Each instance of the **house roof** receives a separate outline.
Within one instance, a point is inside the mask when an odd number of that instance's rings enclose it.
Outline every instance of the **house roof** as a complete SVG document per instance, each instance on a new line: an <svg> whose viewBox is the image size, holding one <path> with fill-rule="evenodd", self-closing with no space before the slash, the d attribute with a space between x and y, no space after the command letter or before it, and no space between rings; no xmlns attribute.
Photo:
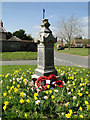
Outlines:
<svg viewBox="0 0 90 120"><path fill-rule="evenodd" d="M23 41L21 39L15 36L14 36L9 39L7 40L10 41Z"/></svg>

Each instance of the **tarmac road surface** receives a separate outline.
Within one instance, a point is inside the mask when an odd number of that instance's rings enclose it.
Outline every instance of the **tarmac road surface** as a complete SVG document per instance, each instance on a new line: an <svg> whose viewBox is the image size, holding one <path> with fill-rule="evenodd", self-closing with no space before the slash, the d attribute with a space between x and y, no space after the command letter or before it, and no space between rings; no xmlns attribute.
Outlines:
<svg viewBox="0 0 90 120"><path fill-rule="evenodd" d="M57 52L55 50L54 55L54 63L55 65L70 66L83 67L88 68L89 64L88 63L89 59L88 56L84 56L74 55L68 54ZM18 60L14 61L0 61L0 65L36 65L37 64L37 60Z"/></svg>

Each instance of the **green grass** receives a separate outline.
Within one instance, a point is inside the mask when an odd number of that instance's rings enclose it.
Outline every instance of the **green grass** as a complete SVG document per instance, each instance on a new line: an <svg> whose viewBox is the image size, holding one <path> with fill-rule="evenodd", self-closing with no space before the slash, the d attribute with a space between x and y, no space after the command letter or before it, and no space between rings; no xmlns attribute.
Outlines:
<svg viewBox="0 0 90 120"><path fill-rule="evenodd" d="M15 69L16 70L22 69L21 70L22 72L26 72L29 68L31 68L33 73L36 67L36 65L3 65L2 68L2 74L4 74L4 75L8 73L13 73Z"/></svg>
<svg viewBox="0 0 90 120"><path fill-rule="evenodd" d="M12 73L11 74L16 70L22 69L20 70L23 72L28 72L26 71L30 68L31 68L33 73L37 65L3 65L2 68L2 74L4 74L4 75L8 73ZM82 70L82 69L83 68L77 67L68 66L68 67ZM56 65L55 67L59 68L64 67L66 66L60 66Z"/></svg>
<svg viewBox="0 0 90 120"><path fill-rule="evenodd" d="M37 52L2 52L0 55L3 61L4 60L36 60L37 58Z"/></svg>
<svg viewBox="0 0 90 120"><path fill-rule="evenodd" d="M90 48L71 48L69 51L68 48L64 49L66 50L60 50L57 52L66 53L77 55L84 56L88 56L88 52Z"/></svg>

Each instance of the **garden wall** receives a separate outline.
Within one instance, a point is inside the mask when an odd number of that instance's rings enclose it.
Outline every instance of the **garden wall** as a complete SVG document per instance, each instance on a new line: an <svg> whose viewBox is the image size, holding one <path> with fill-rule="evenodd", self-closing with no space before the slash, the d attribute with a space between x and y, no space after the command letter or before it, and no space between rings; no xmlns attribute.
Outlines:
<svg viewBox="0 0 90 120"><path fill-rule="evenodd" d="M3 43L0 42L0 46L1 46L2 43L2 45L2 48L0 47L0 52L2 51L3 52L8 52L21 51L31 51L36 52L37 50L37 44L33 42L27 42L23 41L25 42L17 41L3 41L1 42Z"/></svg>

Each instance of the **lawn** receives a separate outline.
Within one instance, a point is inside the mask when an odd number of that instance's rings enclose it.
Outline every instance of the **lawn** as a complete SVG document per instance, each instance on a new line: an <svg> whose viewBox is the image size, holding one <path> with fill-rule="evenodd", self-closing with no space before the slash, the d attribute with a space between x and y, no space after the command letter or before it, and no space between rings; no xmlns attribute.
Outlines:
<svg viewBox="0 0 90 120"><path fill-rule="evenodd" d="M89 83L89 70L86 68L73 67L61 66L55 66L55 67L57 70L61 80L63 81L64 87L60 88L56 86L54 89L49 89L45 91L40 91L39 89L35 89L33 86L32 88L30 87L31 75L33 74L34 70L37 67L34 65L26 65L16 66L12 65L14 66L3 66L2 69L2 75L0 75L2 78L0 85L2 85L2 96L3 94L2 101L2 108L3 106L2 113L2 118L5 119L38 119L42 118L51 119L61 119L70 118L75 119L73 118L80 119L80 118L89 119L90 117L89 110L90 112L89 96L90 98L89 88L90 84Z"/></svg>
<svg viewBox="0 0 90 120"><path fill-rule="evenodd" d="M88 56L90 48L71 48L69 51L68 48L65 48L65 50L60 50L57 52L66 53L77 55L84 56Z"/></svg>
<svg viewBox="0 0 90 120"><path fill-rule="evenodd" d="M4 52L0 53L0 58L1 56L2 60L36 60L37 58L37 52L26 52L22 51L24 52Z"/></svg>
<svg viewBox="0 0 90 120"><path fill-rule="evenodd" d="M0 59L4 60L2 61L11 60L36 60L37 58L37 52L28 52L22 51L24 52L4 52L0 53ZM68 50L67 48L64 50L60 50L57 52L65 53L74 54L75 55L88 56L88 48L71 48L71 50ZM55 49L56 51L56 48Z"/></svg>

